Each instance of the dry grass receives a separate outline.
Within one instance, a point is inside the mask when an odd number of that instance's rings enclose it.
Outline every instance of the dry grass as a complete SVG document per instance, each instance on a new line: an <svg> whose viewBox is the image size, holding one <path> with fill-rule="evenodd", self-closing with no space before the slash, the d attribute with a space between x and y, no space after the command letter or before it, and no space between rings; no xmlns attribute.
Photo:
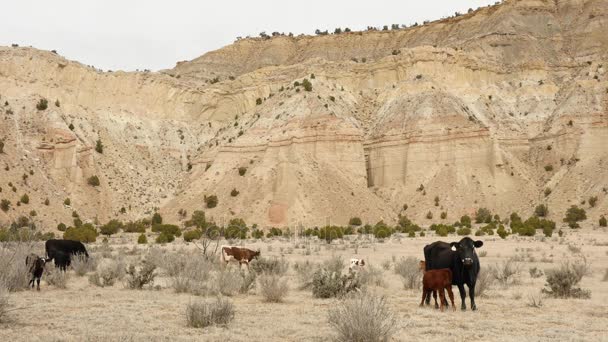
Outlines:
<svg viewBox="0 0 608 342"><path fill-rule="evenodd" d="M2 323L6 317L7 312L8 314L9 302L9 292L7 288L2 284L0 284L0 323Z"/></svg>
<svg viewBox="0 0 608 342"><path fill-rule="evenodd" d="M490 268L489 270L482 268L478 274L477 280L475 286L475 290L476 296L482 297L486 295L488 290L491 288L495 281L495 278L492 270Z"/></svg>
<svg viewBox="0 0 608 342"><path fill-rule="evenodd" d="M188 326L196 328L203 328L212 325L225 325L231 322L234 318L235 314L234 305L229 300L218 297L218 298L212 301L201 301L188 304L186 311L186 318Z"/></svg>
<svg viewBox="0 0 608 342"><path fill-rule="evenodd" d="M301 290L307 290L311 288L313 284L313 276L319 267L319 265L308 260L304 261L295 261L293 268L295 270L297 279L299 284L298 288Z"/></svg>
<svg viewBox="0 0 608 342"><path fill-rule="evenodd" d="M259 284L260 292L266 302L280 303L287 294L289 290L289 287L287 283L287 279L281 277L275 274L262 274L258 279Z"/></svg>
<svg viewBox="0 0 608 342"><path fill-rule="evenodd" d="M546 273L547 288L542 291L552 297L561 298L590 298L591 294L589 290L582 289L575 286L581 281L585 274L589 272L587 262L565 262L557 269L548 270Z"/></svg>
<svg viewBox="0 0 608 342"><path fill-rule="evenodd" d="M329 310L329 323L335 330L337 334L336 339L339 341L349 342L354 341L387 341L395 333L397 320L395 316L389 308L385 297L378 296L368 293L362 292L353 294L339 303L333 308Z"/></svg>
<svg viewBox="0 0 608 342"><path fill-rule="evenodd" d="M103 259L97 268L97 271L91 274L88 279L91 284L101 287L109 286L113 286L117 280L121 280L124 278L126 271L126 267L122 260L107 259Z"/></svg>
<svg viewBox="0 0 608 342"><path fill-rule="evenodd" d="M283 258L276 258L278 257L268 258L260 257L253 260L250 264L250 270L258 274L268 274L285 275L289 268L289 263Z"/></svg>
<svg viewBox="0 0 608 342"><path fill-rule="evenodd" d="M493 271L495 279L503 286L517 284L519 275L521 271L521 266L519 262L512 258L511 258L506 261L501 263L498 263L494 266Z"/></svg>
<svg viewBox="0 0 608 342"><path fill-rule="evenodd" d="M71 266L77 276L84 276L89 272L94 272L97 266L95 260L95 259L87 257L83 254L79 254L71 256Z"/></svg>
<svg viewBox="0 0 608 342"><path fill-rule="evenodd" d="M147 285L152 285L156 276L155 272L156 266L148 262L143 262L141 266L137 268L133 265L129 266L126 272L127 276L126 281L126 287L130 289L141 289Z"/></svg>
<svg viewBox="0 0 608 342"><path fill-rule="evenodd" d="M25 264L25 260L27 256L31 251L31 245L20 243L0 244L0 283L10 292L12 292L28 288L28 270Z"/></svg>
<svg viewBox="0 0 608 342"><path fill-rule="evenodd" d="M60 289L66 289L70 277L70 273L62 271L58 267L53 267L49 265L46 269L45 279L48 284L56 287Z"/></svg>

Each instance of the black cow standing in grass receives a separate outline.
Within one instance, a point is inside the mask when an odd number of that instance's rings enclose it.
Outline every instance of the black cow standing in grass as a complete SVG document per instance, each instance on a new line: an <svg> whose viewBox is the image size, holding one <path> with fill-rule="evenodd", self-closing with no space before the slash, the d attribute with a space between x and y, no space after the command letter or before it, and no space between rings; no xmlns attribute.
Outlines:
<svg viewBox="0 0 608 342"><path fill-rule="evenodd" d="M467 236L458 242L449 243L438 241L424 247L424 253L426 265L426 270L442 269L447 268L451 270L453 275L452 285L457 285L459 290L462 302L461 309L466 310L465 298L466 296L464 285L466 284L469 290L469 295L471 303L471 309L476 311L475 296L475 287L477 278L480 268L480 261L474 249L484 246L482 241L474 241ZM430 304L430 293L426 302Z"/></svg>
<svg viewBox="0 0 608 342"><path fill-rule="evenodd" d="M54 260L55 266L60 268L61 270L65 271L67 267L71 265L71 255L84 255L88 258L89 256L84 245L80 241L66 240L59 240L51 239L46 242L45 247L47 257L46 262Z"/></svg>
<svg viewBox="0 0 608 342"><path fill-rule="evenodd" d="M26 258L26 265L28 269L28 273L29 273L31 277L28 285L31 285L31 288L34 288L36 280L37 282L37 290L40 291L40 283L42 274L43 274L46 261L45 259L38 256L38 255L31 253Z"/></svg>

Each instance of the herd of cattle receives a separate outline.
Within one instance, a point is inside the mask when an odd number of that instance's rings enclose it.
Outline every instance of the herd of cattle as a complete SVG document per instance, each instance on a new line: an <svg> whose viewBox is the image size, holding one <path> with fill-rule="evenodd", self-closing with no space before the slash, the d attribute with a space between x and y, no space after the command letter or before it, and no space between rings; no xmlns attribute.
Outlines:
<svg viewBox="0 0 608 342"><path fill-rule="evenodd" d="M468 286L471 310L476 310L475 297L475 286L480 267L479 258L474 250L483 246L483 241L475 241L467 237L457 242L448 243L439 241L424 246L424 261L420 261L420 267L423 272L423 292L421 306L425 303L429 305L432 292L435 302L435 307L444 310L444 306L448 304L443 290L447 291L453 308L455 310L452 285L458 286L462 303L461 309L466 310L465 300L466 296L464 285ZM51 239L45 243L46 258L40 257L34 254L27 255L26 262L31 277L29 284L33 288L37 281L37 290L40 290L40 280L46 263L54 260L55 267L63 271L70 265L72 256L79 255L89 256L84 245L78 241ZM221 246L221 260L225 262L236 261L240 265L244 264L248 266L253 259L260 256L260 251L254 251L246 248L231 246ZM349 268L352 272L357 268L365 266L365 261L361 259L351 259ZM437 293L439 293L441 305L437 304Z"/></svg>

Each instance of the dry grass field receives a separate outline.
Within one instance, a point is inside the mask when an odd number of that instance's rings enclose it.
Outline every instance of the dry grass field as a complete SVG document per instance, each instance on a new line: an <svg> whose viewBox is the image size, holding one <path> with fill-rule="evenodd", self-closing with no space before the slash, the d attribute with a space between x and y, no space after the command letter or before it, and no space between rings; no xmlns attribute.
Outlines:
<svg viewBox="0 0 608 342"><path fill-rule="evenodd" d="M421 260L423 246L439 238L432 236L411 238L394 236L385 242L372 241L359 237L337 241L329 245L322 242L284 239L245 241L241 245L261 250L263 258L278 257L288 262L289 267L282 277L290 289L279 303L268 302L261 294L260 283L244 292L236 290L225 296L234 306L234 319L226 325L214 325L204 328L188 327L185 310L189 304L213 299L221 286L229 286L231 280L217 281L213 272L219 272L217 257L211 266L200 257L201 252L193 243L187 244L181 240L164 246L135 244L136 234L124 234L112 237L106 245L100 242L87 246L99 272L101 268L118 270L116 283L102 287L94 285L89 279L94 272L94 266L82 276L70 269L65 288L47 271L43 277L41 291L22 290L8 293L8 311L0 319L0 341L323 341L336 339L337 334L328 321L328 312L344 299L314 299L310 289L301 289L301 277L294 264L308 261L317 264L340 256L345 262L352 257L364 258L376 274L363 288L368 293L384 296L396 323L390 340L495 341L595 341L608 340L608 274L608 230L586 228L576 231L567 230L565 237L529 238L510 236L505 241L497 237L481 237L485 244L479 251L482 272L510 265L516 272L502 283L496 280L477 300L478 311L449 310L443 313L430 307L419 307L421 289L405 289L401 277L394 272L394 266L408 256ZM567 260L586 261L589 269L578 286L591 291L591 299L559 299L540 294L546 280L545 275L533 277L529 269L535 267L542 272L557 267ZM128 264L138 264L145 258L156 267L154 284L139 290L129 289L122 271ZM43 254L43 244L31 246L36 253ZM184 260L206 269L189 269ZM461 237L451 236L441 240L456 241ZM184 293L176 293L180 279ZM458 307L459 303L458 290L454 287ZM49 278L57 285L48 285ZM184 278L195 279L189 284ZM236 263L228 268L237 269ZM189 272L185 277L179 272Z"/></svg>

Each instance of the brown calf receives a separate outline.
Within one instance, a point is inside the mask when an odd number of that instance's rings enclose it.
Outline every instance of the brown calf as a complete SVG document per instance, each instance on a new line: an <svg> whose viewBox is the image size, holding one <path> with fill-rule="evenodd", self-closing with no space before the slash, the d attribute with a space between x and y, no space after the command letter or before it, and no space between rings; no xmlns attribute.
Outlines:
<svg viewBox="0 0 608 342"><path fill-rule="evenodd" d="M452 309L455 310L454 301L454 296L452 290L452 274L451 270L446 268L446 269L429 270L424 272L423 281L423 289L422 300L420 306L423 306L425 300L432 290L435 301L437 307L437 297L436 293L438 290L441 304L439 310L444 311L445 294L443 290L447 290L449 296L452 304ZM420 266L424 271L424 262L420 262Z"/></svg>
<svg viewBox="0 0 608 342"><path fill-rule="evenodd" d="M239 261L239 266L242 264L246 264L249 268L249 262L260 255L260 251L254 251L246 248L229 246L222 246L221 250L222 256L221 254L222 259L227 265L229 261L234 260Z"/></svg>

